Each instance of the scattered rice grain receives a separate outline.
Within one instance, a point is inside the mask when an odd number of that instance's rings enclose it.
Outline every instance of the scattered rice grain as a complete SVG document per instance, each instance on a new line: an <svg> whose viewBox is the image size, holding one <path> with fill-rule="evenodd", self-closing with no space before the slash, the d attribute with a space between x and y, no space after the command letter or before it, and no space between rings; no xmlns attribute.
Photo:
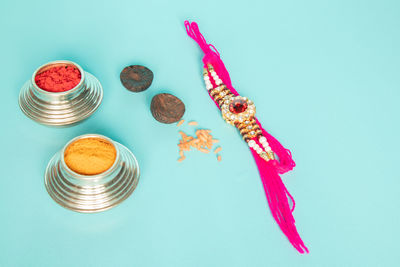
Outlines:
<svg viewBox="0 0 400 267"><path fill-rule="evenodd" d="M223 149L219 146L220 147L217 147L214 151L215 155L216 154L222 150Z"/></svg>

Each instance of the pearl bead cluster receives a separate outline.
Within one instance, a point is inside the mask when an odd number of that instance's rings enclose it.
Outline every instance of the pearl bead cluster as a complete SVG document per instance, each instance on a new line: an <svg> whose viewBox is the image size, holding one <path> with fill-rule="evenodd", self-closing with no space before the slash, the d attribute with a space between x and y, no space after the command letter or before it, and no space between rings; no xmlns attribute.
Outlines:
<svg viewBox="0 0 400 267"><path fill-rule="evenodd" d="M267 137L261 136L260 135L259 141L263 147L266 152L272 151L272 150L266 138Z"/></svg>
<svg viewBox="0 0 400 267"><path fill-rule="evenodd" d="M249 147L253 148L259 155L262 151L263 151L261 147L253 140L250 140L248 143Z"/></svg>
<svg viewBox="0 0 400 267"><path fill-rule="evenodd" d="M208 73L209 72L214 81L217 86L219 86L223 84L222 80L220 79L218 75L215 71L213 67L210 65L208 65L208 72L207 69L204 69L203 76L205 83L207 91L213 89L213 86L211 82L210 77Z"/></svg>
<svg viewBox="0 0 400 267"><path fill-rule="evenodd" d="M210 68L210 72L212 77L213 77L214 80L216 85L218 86L222 84L222 81L217 74L213 68Z"/></svg>
<svg viewBox="0 0 400 267"><path fill-rule="evenodd" d="M213 88L213 86L210 80L210 78L206 69L204 69L203 77L205 82L206 88L208 90L214 89Z"/></svg>
<svg viewBox="0 0 400 267"><path fill-rule="evenodd" d="M260 136L259 138L259 142L260 142L263 148L261 148L259 144L256 143L253 139L248 141L248 143L249 147L253 149L258 154L263 158L268 161L269 160L274 159L273 153L271 148L268 143L267 139L263 136Z"/></svg>

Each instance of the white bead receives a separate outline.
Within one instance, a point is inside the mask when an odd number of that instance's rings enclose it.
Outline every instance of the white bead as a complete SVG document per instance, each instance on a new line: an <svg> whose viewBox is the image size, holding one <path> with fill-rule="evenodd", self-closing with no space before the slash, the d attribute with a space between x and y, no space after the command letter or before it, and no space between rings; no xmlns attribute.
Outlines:
<svg viewBox="0 0 400 267"><path fill-rule="evenodd" d="M256 152L259 154L264 151L260 148L259 148L255 150L257 151Z"/></svg>
<svg viewBox="0 0 400 267"><path fill-rule="evenodd" d="M267 142L263 142L265 143L262 143L263 147L265 148L270 147L268 143Z"/></svg>
<svg viewBox="0 0 400 267"><path fill-rule="evenodd" d="M262 144L264 148L270 147L268 143L264 143Z"/></svg>
<svg viewBox="0 0 400 267"><path fill-rule="evenodd" d="M254 147L255 143L256 144L254 140L250 140L248 143L248 144L250 147Z"/></svg>
<svg viewBox="0 0 400 267"><path fill-rule="evenodd" d="M264 146L269 146L268 142L266 141L262 141L264 142L259 142Z"/></svg>
<svg viewBox="0 0 400 267"><path fill-rule="evenodd" d="M221 85L222 84L222 80L218 79L215 81L216 85Z"/></svg>
<svg viewBox="0 0 400 267"><path fill-rule="evenodd" d="M207 74L207 76L204 76L204 80L210 80L210 78Z"/></svg>
<svg viewBox="0 0 400 267"><path fill-rule="evenodd" d="M213 77L217 75L215 71L211 71L211 76L213 76Z"/></svg>
<svg viewBox="0 0 400 267"><path fill-rule="evenodd" d="M210 84L208 85L206 85L207 90L209 90L213 88L214 87Z"/></svg>
<svg viewBox="0 0 400 267"><path fill-rule="evenodd" d="M261 136L259 139L260 142L263 143L261 142L265 142L268 140L264 137L266 136Z"/></svg>

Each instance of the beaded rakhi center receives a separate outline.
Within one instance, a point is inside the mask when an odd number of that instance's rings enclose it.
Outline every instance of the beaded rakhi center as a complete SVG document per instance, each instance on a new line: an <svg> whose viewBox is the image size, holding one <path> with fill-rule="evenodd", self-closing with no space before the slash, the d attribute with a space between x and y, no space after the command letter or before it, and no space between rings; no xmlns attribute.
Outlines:
<svg viewBox="0 0 400 267"><path fill-rule="evenodd" d="M203 75L206 87L210 95L219 106L221 110L223 119L228 123L237 127L244 140L248 143L249 147L255 151L262 158L267 161L276 158L267 140L263 135L261 130L255 119L256 108L255 107L254 102L245 97L239 96L235 96L227 87L219 77L211 64L207 64L207 68L204 68ZM261 146L256 142L252 139L258 139Z"/></svg>

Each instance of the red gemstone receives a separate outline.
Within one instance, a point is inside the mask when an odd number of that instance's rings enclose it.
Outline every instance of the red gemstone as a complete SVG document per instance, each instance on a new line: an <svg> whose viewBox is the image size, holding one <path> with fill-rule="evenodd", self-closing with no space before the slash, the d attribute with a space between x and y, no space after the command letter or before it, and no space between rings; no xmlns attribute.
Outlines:
<svg viewBox="0 0 400 267"><path fill-rule="evenodd" d="M229 109L232 113L237 114L244 112L247 108L248 106L246 101L241 99L236 99L232 101L229 106Z"/></svg>

